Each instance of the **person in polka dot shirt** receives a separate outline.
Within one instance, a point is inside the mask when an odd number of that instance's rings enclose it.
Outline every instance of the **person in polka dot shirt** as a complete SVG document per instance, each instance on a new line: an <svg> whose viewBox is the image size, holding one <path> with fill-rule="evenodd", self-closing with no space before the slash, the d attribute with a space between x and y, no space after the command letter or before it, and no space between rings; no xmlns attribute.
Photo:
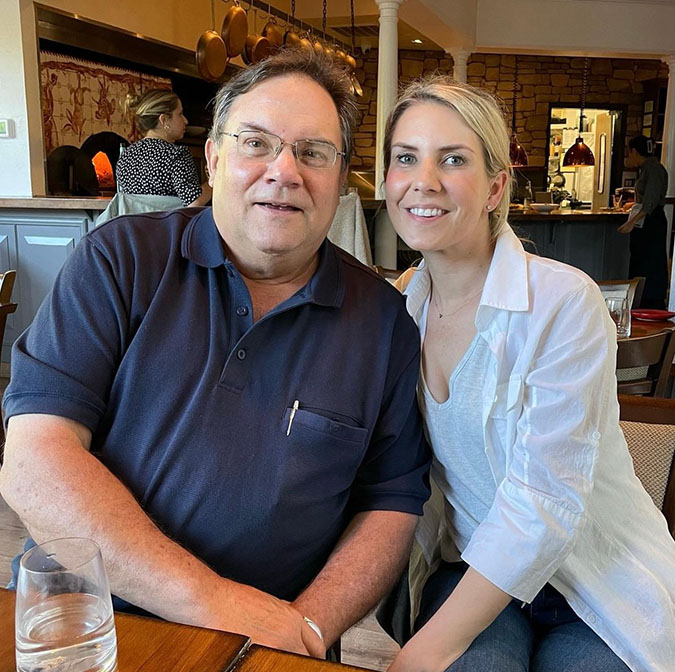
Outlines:
<svg viewBox="0 0 675 672"><path fill-rule="evenodd" d="M143 139L131 145L124 151L117 164L117 181L121 192L130 194L176 196L187 206L207 205L211 197L211 190L208 184L201 184L191 155L187 147L174 145L184 135L187 122L180 99L170 90L151 89L140 96L128 96L128 108L134 111L137 123L145 135Z"/></svg>

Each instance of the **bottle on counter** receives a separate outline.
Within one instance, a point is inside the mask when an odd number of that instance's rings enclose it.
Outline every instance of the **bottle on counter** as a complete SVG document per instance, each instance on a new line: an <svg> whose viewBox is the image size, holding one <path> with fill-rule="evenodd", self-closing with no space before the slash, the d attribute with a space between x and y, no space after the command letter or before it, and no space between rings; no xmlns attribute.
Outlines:
<svg viewBox="0 0 675 672"><path fill-rule="evenodd" d="M523 204L525 209L528 209L533 201L532 185L531 181L527 180L524 190L524 195Z"/></svg>

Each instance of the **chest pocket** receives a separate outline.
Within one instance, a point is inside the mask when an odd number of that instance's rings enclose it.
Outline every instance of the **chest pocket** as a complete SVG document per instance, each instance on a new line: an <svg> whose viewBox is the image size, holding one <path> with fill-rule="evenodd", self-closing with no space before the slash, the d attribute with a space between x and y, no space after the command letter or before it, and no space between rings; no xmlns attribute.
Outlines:
<svg viewBox="0 0 675 672"><path fill-rule="evenodd" d="M357 420L326 410L300 408L296 410L287 407L282 423L283 430L279 440L283 445L284 460L278 464L280 487L287 493L292 492L294 500L313 507L314 516L323 511L329 519L345 506L357 473L365 455L368 429L357 425Z"/></svg>

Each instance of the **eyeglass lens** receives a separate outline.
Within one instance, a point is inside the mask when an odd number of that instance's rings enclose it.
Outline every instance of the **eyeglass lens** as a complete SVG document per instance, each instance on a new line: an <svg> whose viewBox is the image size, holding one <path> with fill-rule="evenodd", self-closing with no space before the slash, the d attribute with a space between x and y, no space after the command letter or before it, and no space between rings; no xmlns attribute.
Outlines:
<svg viewBox="0 0 675 672"><path fill-rule="evenodd" d="M284 144L292 145L295 156L300 163L309 167L318 168L332 167L335 163L337 156L337 149L330 144L318 141L300 140L294 143L283 143L281 139L277 136L259 131L241 131L237 138L237 144L240 151L248 156L270 160L276 157Z"/></svg>

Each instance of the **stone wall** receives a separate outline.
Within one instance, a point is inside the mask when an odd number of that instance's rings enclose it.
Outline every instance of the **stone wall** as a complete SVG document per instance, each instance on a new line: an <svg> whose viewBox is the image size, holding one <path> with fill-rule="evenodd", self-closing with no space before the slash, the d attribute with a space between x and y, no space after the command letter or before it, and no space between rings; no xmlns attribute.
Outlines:
<svg viewBox="0 0 675 672"><path fill-rule="evenodd" d="M520 142L528 153L530 165L545 165L549 103L561 102L577 104L581 101L584 58L518 55L518 90L516 112L516 128ZM656 60L593 58L590 61L586 103L589 107L602 103L613 103L627 106L627 137L641 132L644 98L643 81L668 77L667 64ZM353 165L357 169L371 170L374 166L375 146L377 71L377 50L372 50L367 54L360 54L357 60L357 76L363 85L364 97L359 101L362 112L361 124L356 135L356 148ZM485 88L499 96L504 101L507 124L511 125L515 63L515 55L483 54L476 53L468 59L468 83ZM399 80L402 87L412 79L434 72L452 73L453 65L452 58L442 52L399 50Z"/></svg>

